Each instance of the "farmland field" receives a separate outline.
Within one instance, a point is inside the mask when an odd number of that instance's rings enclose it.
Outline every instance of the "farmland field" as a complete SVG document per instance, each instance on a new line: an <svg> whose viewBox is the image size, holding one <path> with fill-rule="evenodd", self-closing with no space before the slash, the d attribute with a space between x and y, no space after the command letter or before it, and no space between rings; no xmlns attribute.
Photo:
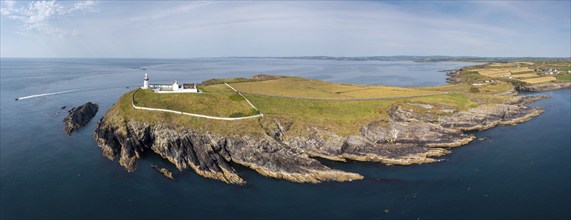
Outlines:
<svg viewBox="0 0 571 220"><path fill-rule="evenodd" d="M557 75L557 81L560 82L570 82L571 80L571 74L564 74L562 75Z"/></svg>
<svg viewBox="0 0 571 220"><path fill-rule="evenodd" d="M386 98L390 98L414 96L424 96L429 95L442 94L442 92L421 90L412 88L385 86L371 86L344 84L339 84L294 77L284 77L282 78L262 81L258 81L235 83L231 83L232 86L241 92L254 94L286 97L336 99L363 99Z"/></svg>
<svg viewBox="0 0 571 220"><path fill-rule="evenodd" d="M556 77L550 76L546 76L548 77L542 77L526 79L520 80L521 81L532 84L543 83L554 81L556 80Z"/></svg>
<svg viewBox="0 0 571 220"><path fill-rule="evenodd" d="M512 75L513 78L526 78L537 77L538 75L534 73L529 73L527 74L522 74L516 75Z"/></svg>

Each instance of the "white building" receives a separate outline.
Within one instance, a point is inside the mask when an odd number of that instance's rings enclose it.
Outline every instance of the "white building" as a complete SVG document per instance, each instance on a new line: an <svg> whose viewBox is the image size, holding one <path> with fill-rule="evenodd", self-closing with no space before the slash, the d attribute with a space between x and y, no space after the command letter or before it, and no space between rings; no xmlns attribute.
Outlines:
<svg viewBox="0 0 571 220"><path fill-rule="evenodd" d="M155 94L156 93L196 93L201 92L196 88L196 84L192 83L184 83L181 85L177 83L179 82L175 80L173 84L149 84L149 81L148 74L145 74L144 83L142 89L154 89Z"/></svg>

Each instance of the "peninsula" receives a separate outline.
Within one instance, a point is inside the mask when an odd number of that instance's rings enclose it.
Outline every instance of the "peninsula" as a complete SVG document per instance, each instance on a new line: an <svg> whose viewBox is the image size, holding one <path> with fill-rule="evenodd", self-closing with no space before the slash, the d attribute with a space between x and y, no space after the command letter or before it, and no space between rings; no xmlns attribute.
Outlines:
<svg viewBox="0 0 571 220"><path fill-rule="evenodd" d="M465 131L484 130L499 125L513 125L530 119L540 114L543 110L524 105L542 97L530 97L518 96L515 88L533 83L538 80L528 80L525 85L514 82L513 77L495 77L495 73L483 74L490 69L500 69L510 74L525 66L526 71L516 73L525 74L534 63L513 63L503 64L493 63L453 71L448 74L452 83L433 87L403 87L338 84L303 78L265 75L258 75L251 78L214 79L205 81L192 88L201 92L183 93L158 93L150 89L136 89L123 95L98 123L94 136L104 155L110 159L118 158L119 164L130 172L136 170L136 161L148 153L155 153L168 160L180 170L191 169L201 176L235 184L245 184L244 180L233 167L239 165L249 168L264 176L296 182L318 183L324 181L350 181L362 179L363 175L331 168L322 164L317 158L336 161L354 160L376 162L389 165L403 165L439 162L438 157L449 153L451 148L461 146L473 141L476 137Z"/></svg>

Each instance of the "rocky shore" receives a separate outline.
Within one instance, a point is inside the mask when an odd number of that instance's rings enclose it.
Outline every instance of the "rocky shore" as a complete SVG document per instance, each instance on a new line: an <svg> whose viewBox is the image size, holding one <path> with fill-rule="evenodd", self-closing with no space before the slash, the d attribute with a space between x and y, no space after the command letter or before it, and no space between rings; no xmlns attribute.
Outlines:
<svg viewBox="0 0 571 220"><path fill-rule="evenodd" d="M554 82L555 83L549 83L530 85L520 85L515 87L516 91L527 92L536 92L552 90L568 88L571 88L571 82L562 82L558 83Z"/></svg>
<svg viewBox="0 0 571 220"><path fill-rule="evenodd" d="M85 126L96 114L98 110L99 106L96 104L88 102L86 104L73 108L68 111L68 115L63 119L64 125L64 130L67 135L71 135L73 131ZM64 109L64 107L61 108Z"/></svg>
<svg viewBox="0 0 571 220"><path fill-rule="evenodd" d="M459 76L462 71L462 69L458 69L456 70L452 70L446 71L446 82L450 84L457 84L461 83L461 78L460 80Z"/></svg>
<svg viewBox="0 0 571 220"><path fill-rule="evenodd" d="M168 160L180 170L191 169L201 176L235 184L244 184L245 180L240 177L234 167L239 165L252 169L264 176L296 182L306 183L318 183L324 181L350 181L364 178L362 175L329 168L313 158L318 157L336 161L357 160L399 165L429 163L438 161L437 157L449 153L448 148L465 145L476 138L464 131L482 130L501 125L509 125L526 121L540 114L543 110L522 105L539 98L515 98L506 104L488 104L461 111L450 110L444 107L425 104L411 103L396 105L389 110L389 119L379 119L362 125L359 134L343 136L321 128L311 126L306 128L308 135L297 135L288 133L290 129L296 122L285 118L268 116L257 119L261 128L265 131L265 135L221 135L208 131L204 132L181 126L174 126L158 123L151 124L125 120L111 120L107 115L99 121L93 136L105 156L112 160L118 158L119 164L129 171L136 170L136 161L148 153L155 153ZM437 114L445 111L448 114Z"/></svg>

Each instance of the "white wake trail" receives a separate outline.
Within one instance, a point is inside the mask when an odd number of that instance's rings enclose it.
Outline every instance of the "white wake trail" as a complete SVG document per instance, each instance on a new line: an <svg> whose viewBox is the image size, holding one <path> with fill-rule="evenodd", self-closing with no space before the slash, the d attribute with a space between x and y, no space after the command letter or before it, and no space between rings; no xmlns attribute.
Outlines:
<svg viewBox="0 0 571 220"><path fill-rule="evenodd" d="M68 91L63 91L47 93L31 95L17 98L16 97L16 101L19 100L33 98L45 96L48 96L62 94L76 92L81 91L79 90L66 90Z"/></svg>
<svg viewBox="0 0 571 220"><path fill-rule="evenodd" d="M82 92L94 91L103 90L113 89L126 88L128 89L132 87L135 88L138 86L134 85L133 86L119 87L96 88L86 89L78 89L62 91L47 93L37 94L26 96L20 97L15 99L16 101L24 99L28 99L33 98L47 96L57 95L69 93Z"/></svg>

